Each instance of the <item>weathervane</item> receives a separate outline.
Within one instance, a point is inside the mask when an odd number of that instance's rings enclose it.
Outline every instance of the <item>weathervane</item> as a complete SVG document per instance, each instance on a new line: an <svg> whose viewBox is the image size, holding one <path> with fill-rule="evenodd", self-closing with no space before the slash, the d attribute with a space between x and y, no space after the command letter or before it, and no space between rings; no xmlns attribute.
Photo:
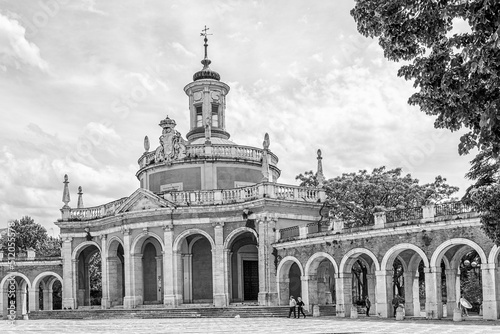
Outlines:
<svg viewBox="0 0 500 334"><path fill-rule="evenodd" d="M205 59L207 59L207 51L208 43L207 45L208 40L207 36L212 35L214 34L210 34L206 32L210 29L206 27L206 24L203 30L202 28L202 33L201 31L200 36L203 36L205 44L204 43L205 51Z"/></svg>

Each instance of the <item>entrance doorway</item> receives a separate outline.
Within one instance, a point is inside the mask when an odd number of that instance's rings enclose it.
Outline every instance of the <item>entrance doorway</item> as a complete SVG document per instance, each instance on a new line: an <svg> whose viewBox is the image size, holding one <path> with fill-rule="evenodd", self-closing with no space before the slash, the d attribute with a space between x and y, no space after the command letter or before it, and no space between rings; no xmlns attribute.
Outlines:
<svg viewBox="0 0 500 334"><path fill-rule="evenodd" d="M243 260L243 267L244 295L244 300L247 301L254 300L258 300L259 284L258 265L258 261L251 261Z"/></svg>

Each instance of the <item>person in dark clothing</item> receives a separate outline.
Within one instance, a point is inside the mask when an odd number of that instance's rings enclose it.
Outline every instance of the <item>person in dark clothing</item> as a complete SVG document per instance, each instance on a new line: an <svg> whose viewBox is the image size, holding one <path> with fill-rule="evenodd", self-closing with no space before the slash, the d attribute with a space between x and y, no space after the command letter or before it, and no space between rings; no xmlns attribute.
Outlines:
<svg viewBox="0 0 500 334"><path fill-rule="evenodd" d="M301 298L302 297L298 297L297 308L298 306L297 317L297 318L301 318L300 317L301 312L302 314L303 315L305 319L306 317L306 316L303 309L304 305L304 303Z"/></svg>
<svg viewBox="0 0 500 334"><path fill-rule="evenodd" d="M294 317L295 319L296 317L296 302L292 295L291 297L290 295L289 305L290 309L289 308L289 313L288 317L289 319L293 311Z"/></svg>
<svg viewBox="0 0 500 334"><path fill-rule="evenodd" d="M366 312L366 316L368 316L369 318L370 314L369 316L369 312L371 305L371 303L368 296L367 295L365 300Z"/></svg>
<svg viewBox="0 0 500 334"><path fill-rule="evenodd" d="M393 313L394 311L393 316L396 317L397 308L399 307L399 299L397 295L392 299Z"/></svg>

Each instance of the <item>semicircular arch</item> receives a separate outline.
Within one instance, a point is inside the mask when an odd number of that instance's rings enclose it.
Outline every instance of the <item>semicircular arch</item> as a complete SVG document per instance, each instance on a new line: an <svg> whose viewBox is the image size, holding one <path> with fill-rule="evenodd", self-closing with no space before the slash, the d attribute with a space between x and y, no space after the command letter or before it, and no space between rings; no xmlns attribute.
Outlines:
<svg viewBox="0 0 500 334"><path fill-rule="evenodd" d="M200 234L206 237L210 243L212 251L215 247L215 244L213 238L206 231L196 228L191 228L193 229L188 229L179 234L175 239L173 245L173 250L175 250L180 251L180 247L182 242L187 236L195 234Z"/></svg>
<svg viewBox="0 0 500 334"><path fill-rule="evenodd" d="M475 250L476 250L481 259L481 263L487 263L487 259L484 251L478 244L473 241L469 239L461 238L455 238L446 241L440 244L433 253L432 258L431 256L430 266L433 267L440 265L440 261L444 255L445 252L450 248L457 245L464 245L469 246Z"/></svg>
<svg viewBox="0 0 500 334"><path fill-rule="evenodd" d="M406 250L412 250L419 255L424 262L424 267L429 267L429 261L422 249L415 245L408 243L402 243L394 246L389 249L385 254L382 260L380 267L383 270L390 270L389 266L397 257L402 252Z"/></svg>
<svg viewBox="0 0 500 334"><path fill-rule="evenodd" d="M165 250L164 248L164 244L162 238L157 234L153 232L147 231L143 231L143 232L136 236L133 241L131 245L131 250L132 254L138 254L142 252L142 247L145 241L150 237L154 238L159 244L160 248L160 252Z"/></svg>
<svg viewBox="0 0 500 334"><path fill-rule="evenodd" d="M334 268L335 273L338 274L338 266L334 258L329 254L325 252L318 252L314 254L308 259L308 260L305 266L305 275L310 275L310 271L313 270L317 270L317 268L322 261L326 259L330 261Z"/></svg>
<svg viewBox="0 0 500 334"><path fill-rule="evenodd" d="M93 241L84 241L76 246L72 253L72 258L73 260L78 259L79 256L81 251L90 246L94 246L97 247L98 251L101 252L101 247L97 242Z"/></svg>
<svg viewBox="0 0 500 334"><path fill-rule="evenodd" d="M229 248L236 237L246 232L252 233L255 237L257 241L258 240L258 236L255 230L247 227L240 227L229 233L224 242L224 249L229 249Z"/></svg>
<svg viewBox="0 0 500 334"><path fill-rule="evenodd" d="M2 280L0 283L0 291L3 291L5 282L11 277L13 276L16 277L20 277L28 284L28 288L31 288L31 283L27 276L24 274L17 272L11 272L13 273L8 273Z"/></svg>
<svg viewBox="0 0 500 334"><path fill-rule="evenodd" d="M39 284L40 280L48 276L52 276L58 279L61 283L62 285L62 277L58 274L52 271L47 271L39 274L34 278L33 283L33 287L36 288Z"/></svg>
<svg viewBox="0 0 500 334"><path fill-rule="evenodd" d="M344 255L342 259L339 267L340 273L342 273L346 272L345 268L348 261L351 258L355 255L356 258L361 255L364 254L368 256L373 262L376 271L380 270L380 265L374 253L367 249L363 248L354 248L349 251Z"/></svg>

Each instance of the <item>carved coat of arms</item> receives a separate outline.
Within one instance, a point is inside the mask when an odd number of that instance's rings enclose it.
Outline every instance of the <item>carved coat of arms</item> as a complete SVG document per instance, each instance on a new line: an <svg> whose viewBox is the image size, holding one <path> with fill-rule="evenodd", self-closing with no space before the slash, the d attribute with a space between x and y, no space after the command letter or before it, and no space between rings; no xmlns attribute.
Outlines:
<svg viewBox="0 0 500 334"><path fill-rule="evenodd" d="M174 160L176 160L184 158L186 154L186 149L185 142L181 135L178 131L174 129L176 125L176 122L168 117L161 121L159 125L163 128L162 134L159 138L160 146L156 149L155 154L155 163L163 162L170 164Z"/></svg>

